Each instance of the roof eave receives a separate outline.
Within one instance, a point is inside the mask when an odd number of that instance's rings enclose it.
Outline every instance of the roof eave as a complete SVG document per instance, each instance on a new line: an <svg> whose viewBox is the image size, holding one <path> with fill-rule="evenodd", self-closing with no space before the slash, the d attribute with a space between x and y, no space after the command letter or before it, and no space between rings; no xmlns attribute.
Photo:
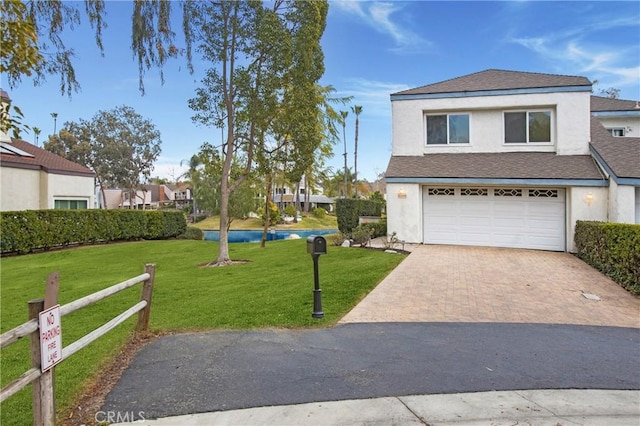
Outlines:
<svg viewBox="0 0 640 426"><path fill-rule="evenodd" d="M577 86L569 86L547 87L533 88L505 89L474 91L446 92L439 93L409 94L396 93L390 95L391 101L406 100L431 99L454 98L479 97L492 96L515 95L530 94L553 93L564 92L562 93L575 92L586 92L591 93L592 88L591 85L579 85Z"/></svg>
<svg viewBox="0 0 640 426"><path fill-rule="evenodd" d="M385 177L386 183L419 184L449 184L458 185L462 184L485 185L508 185L531 186L542 186L565 187L569 186L580 187L605 187L609 185L608 181L604 179L555 178L551 179L547 178L463 178L441 177Z"/></svg>

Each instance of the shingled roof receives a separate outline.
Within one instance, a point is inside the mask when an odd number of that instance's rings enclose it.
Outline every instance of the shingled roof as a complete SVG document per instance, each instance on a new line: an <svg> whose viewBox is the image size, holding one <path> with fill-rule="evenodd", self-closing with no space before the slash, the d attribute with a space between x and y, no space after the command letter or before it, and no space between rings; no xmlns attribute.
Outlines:
<svg viewBox="0 0 640 426"><path fill-rule="evenodd" d="M610 132L605 129L597 118L591 118L591 147L606 164L609 168L617 177L626 178L633 178L640 179L640 138L636 137L613 137Z"/></svg>
<svg viewBox="0 0 640 426"><path fill-rule="evenodd" d="M509 152L507 153L446 153L417 156L392 156L385 175L386 178L464 178L487 179L586 179L590 180L603 178L590 155L564 155L560 156L549 152Z"/></svg>
<svg viewBox="0 0 640 426"><path fill-rule="evenodd" d="M20 168L38 170L42 170L48 173L66 175L94 177L95 173L90 169L81 165L33 145L25 141L13 138L11 144L6 144L32 155L28 156L16 154L11 154L3 150L0 156L0 164L4 167Z"/></svg>
<svg viewBox="0 0 640 426"><path fill-rule="evenodd" d="M526 89L577 86L584 86L586 90L591 90L592 83L585 77L546 74L492 69L483 71L399 92L392 95L411 95L482 91L495 90Z"/></svg>
<svg viewBox="0 0 640 426"><path fill-rule="evenodd" d="M640 106L637 101L616 99L604 97L595 96L591 96L591 111L594 112L617 111L640 111Z"/></svg>

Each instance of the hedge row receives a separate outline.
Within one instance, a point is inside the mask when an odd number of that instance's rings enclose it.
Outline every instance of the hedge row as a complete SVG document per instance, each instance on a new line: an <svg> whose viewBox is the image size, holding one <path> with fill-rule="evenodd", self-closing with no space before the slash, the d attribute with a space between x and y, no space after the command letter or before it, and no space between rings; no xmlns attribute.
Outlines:
<svg viewBox="0 0 640 426"><path fill-rule="evenodd" d="M578 256L593 267L601 271L633 294L640 295L640 225L616 223L611 223L588 221L577 221L575 235L575 242Z"/></svg>
<svg viewBox="0 0 640 426"><path fill-rule="evenodd" d="M336 200L336 212L338 227L343 234L347 234L353 231L359 224L359 216L381 216L383 203L370 200L356 199L349 199L345 198Z"/></svg>
<svg viewBox="0 0 640 426"><path fill-rule="evenodd" d="M51 248L76 244L143 239L165 239L181 235L186 230L186 223L183 213L178 211L102 210L35 210L31 211L0 212L0 253L27 253L37 250L47 250Z"/></svg>

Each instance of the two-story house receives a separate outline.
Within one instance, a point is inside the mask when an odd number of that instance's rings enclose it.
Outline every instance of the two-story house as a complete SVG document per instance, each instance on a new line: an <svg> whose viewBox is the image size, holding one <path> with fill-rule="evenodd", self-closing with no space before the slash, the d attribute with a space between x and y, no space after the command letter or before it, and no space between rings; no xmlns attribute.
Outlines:
<svg viewBox="0 0 640 426"><path fill-rule="evenodd" d="M616 138L591 114L592 84L586 77L494 70L481 72L392 94L392 155L386 174L388 231L397 233L399 239L414 243L471 245L572 251L576 220L605 220L632 222L637 220L640 179L640 144L636 138ZM619 205L613 209L610 204L615 197ZM613 182L618 175L623 185Z"/></svg>

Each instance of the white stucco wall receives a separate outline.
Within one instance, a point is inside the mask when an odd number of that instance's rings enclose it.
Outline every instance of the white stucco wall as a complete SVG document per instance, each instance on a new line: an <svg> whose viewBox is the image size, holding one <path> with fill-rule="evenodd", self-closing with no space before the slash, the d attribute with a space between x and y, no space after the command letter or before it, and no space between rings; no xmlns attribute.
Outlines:
<svg viewBox="0 0 640 426"><path fill-rule="evenodd" d="M624 185L619 185L612 179L610 179L609 194L608 220L612 222L627 223L636 223L636 189L634 186Z"/></svg>
<svg viewBox="0 0 640 426"><path fill-rule="evenodd" d="M590 92L570 92L566 93L526 94L454 98L398 100L392 101L392 155L422 155L426 153L463 152L554 151L561 155L579 155L588 154L588 143L590 139ZM530 110L535 109L549 109L553 111L552 128L553 144L504 144L504 136L503 111L512 109ZM470 112L470 144L462 146L426 146L424 113Z"/></svg>
<svg viewBox="0 0 640 426"><path fill-rule="evenodd" d="M411 243L421 243L423 234L422 227L422 198L420 185L416 184L399 184L387 183L387 233L391 234L395 232L398 239ZM407 198L399 198L398 193L402 188Z"/></svg>
<svg viewBox="0 0 640 426"><path fill-rule="evenodd" d="M576 221L580 220L607 221L608 188L604 187L571 187L567 189L567 225L566 223L567 235L566 241L567 247L567 251L575 252L574 238ZM591 193L591 203L587 203L587 196Z"/></svg>
<svg viewBox="0 0 640 426"><path fill-rule="evenodd" d="M95 198L94 189L94 177L73 176L45 173L43 172L47 183L46 192L46 200L41 207L43 209L53 209L55 199L82 200L87 200L87 208L91 209L95 207L94 198Z"/></svg>
<svg viewBox="0 0 640 426"><path fill-rule="evenodd" d="M0 167L0 211L36 210L40 208L40 172L37 170L33 170L5 167Z"/></svg>

